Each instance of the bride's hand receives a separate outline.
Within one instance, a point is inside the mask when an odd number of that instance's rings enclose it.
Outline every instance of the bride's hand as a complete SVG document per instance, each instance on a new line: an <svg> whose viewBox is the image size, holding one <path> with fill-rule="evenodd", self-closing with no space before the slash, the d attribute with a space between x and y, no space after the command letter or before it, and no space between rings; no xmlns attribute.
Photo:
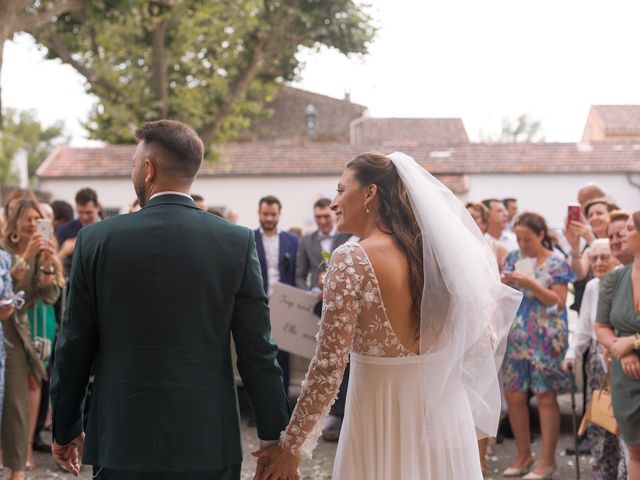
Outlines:
<svg viewBox="0 0 640 480"><path fill-rule="evenodd" d="M300 458L288 450L284 449L278 445L273 445L252 453L253 456L258 458L258 465L264 465L262 471L257 471L254 480L300 480L300 474L298 468Z"/></svg>

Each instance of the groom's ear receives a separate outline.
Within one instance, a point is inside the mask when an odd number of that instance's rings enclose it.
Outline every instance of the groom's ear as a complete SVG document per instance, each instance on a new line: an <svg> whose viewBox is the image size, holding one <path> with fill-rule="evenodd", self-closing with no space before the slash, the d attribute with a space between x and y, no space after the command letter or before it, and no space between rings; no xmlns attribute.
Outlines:
<svg viewBox="0 0 640 480"><path fill-rule="evenodd" d="M145 181L149 183L153 181L156 177L157 173L157 168L155 164L151 159L147 157L144 162L145 162Z"/></svg>

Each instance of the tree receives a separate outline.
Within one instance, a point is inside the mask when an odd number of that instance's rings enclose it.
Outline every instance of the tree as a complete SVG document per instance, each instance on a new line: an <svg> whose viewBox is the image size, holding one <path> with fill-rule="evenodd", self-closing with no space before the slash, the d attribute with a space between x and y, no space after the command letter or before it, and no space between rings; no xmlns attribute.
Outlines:
<svg viewBox="0 0 640 480"><path fill-rule="evenodd" d="M0 0L0 70L1 72L3 61L3 48L6 41L11 39L15 33L23 31L31 31L40 28L56 19L61 13L76 11L82 9L85 3L83 0ZM3 124L2 114L1 91L0 92L0 130Z"/></svg>
<svg viewBox="0 0 640 480"><path fill-rule="evenodd" d="M541 124L540 120L535 120L527 114L522 114L514 120L509 117L504 117L502 123L502 129L500 138L500 142L511 143L544 142L544 137L542 134Z"/></svg>
<svg viewBox="0 0 640 480"><path fill-rule="evenodd" d="M19 149L24 148L27 152L29 177L32 178L36 170L53 149L56 143L61 143L69 140L64 135L64 125L61 121L46 127L39 122L34 111L19 111L12 109L7 109L4 113L5 125L0 135L0 184L14 184L16 180L13 175L12 170L13 161Z"/></svg>
<svg viewBox="0 0 640 480"><path fill-rule="evenodd" d="M229 138L248 127L253 119L265 113L262 105L276 94L278 83L294 79L302 67L295 55L300 47L330 46L345 54L365 54L375 31L371 19L364 9L352 0L142 0L101 0L86 2L82 11L71 11L59 16L55 22L30 30L38 42L47 46L49 58L58 58L75 68L87 81L87 91L100 98L86 125L91 137L114 143L130 142L133 128L146 121L162 118L175 118L194 126L206 144Z"/></svg>

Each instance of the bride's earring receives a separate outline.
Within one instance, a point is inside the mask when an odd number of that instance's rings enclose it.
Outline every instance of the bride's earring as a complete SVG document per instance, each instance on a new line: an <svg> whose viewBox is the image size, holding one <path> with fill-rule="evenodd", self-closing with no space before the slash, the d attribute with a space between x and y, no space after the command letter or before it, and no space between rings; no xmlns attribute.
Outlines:
<svg viewBox="0 0 640 480"><path fill-rule="evenodd" d="M369 214L370 212L370 210L366 204L364 205L366 213Z"/></svg>

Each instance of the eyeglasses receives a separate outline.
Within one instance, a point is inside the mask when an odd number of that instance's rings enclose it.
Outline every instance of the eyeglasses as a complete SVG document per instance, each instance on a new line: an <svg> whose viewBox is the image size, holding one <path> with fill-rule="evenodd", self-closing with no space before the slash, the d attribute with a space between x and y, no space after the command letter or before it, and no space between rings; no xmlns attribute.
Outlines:
<svg viewBox="0 0 640 480"><path fill-rule="evenodd" d="M589 256L589 259L591 263L595 263L599 260L603 262L607 262L613 257L609 254L602 254L600 255L595 255Z"/></svg>

